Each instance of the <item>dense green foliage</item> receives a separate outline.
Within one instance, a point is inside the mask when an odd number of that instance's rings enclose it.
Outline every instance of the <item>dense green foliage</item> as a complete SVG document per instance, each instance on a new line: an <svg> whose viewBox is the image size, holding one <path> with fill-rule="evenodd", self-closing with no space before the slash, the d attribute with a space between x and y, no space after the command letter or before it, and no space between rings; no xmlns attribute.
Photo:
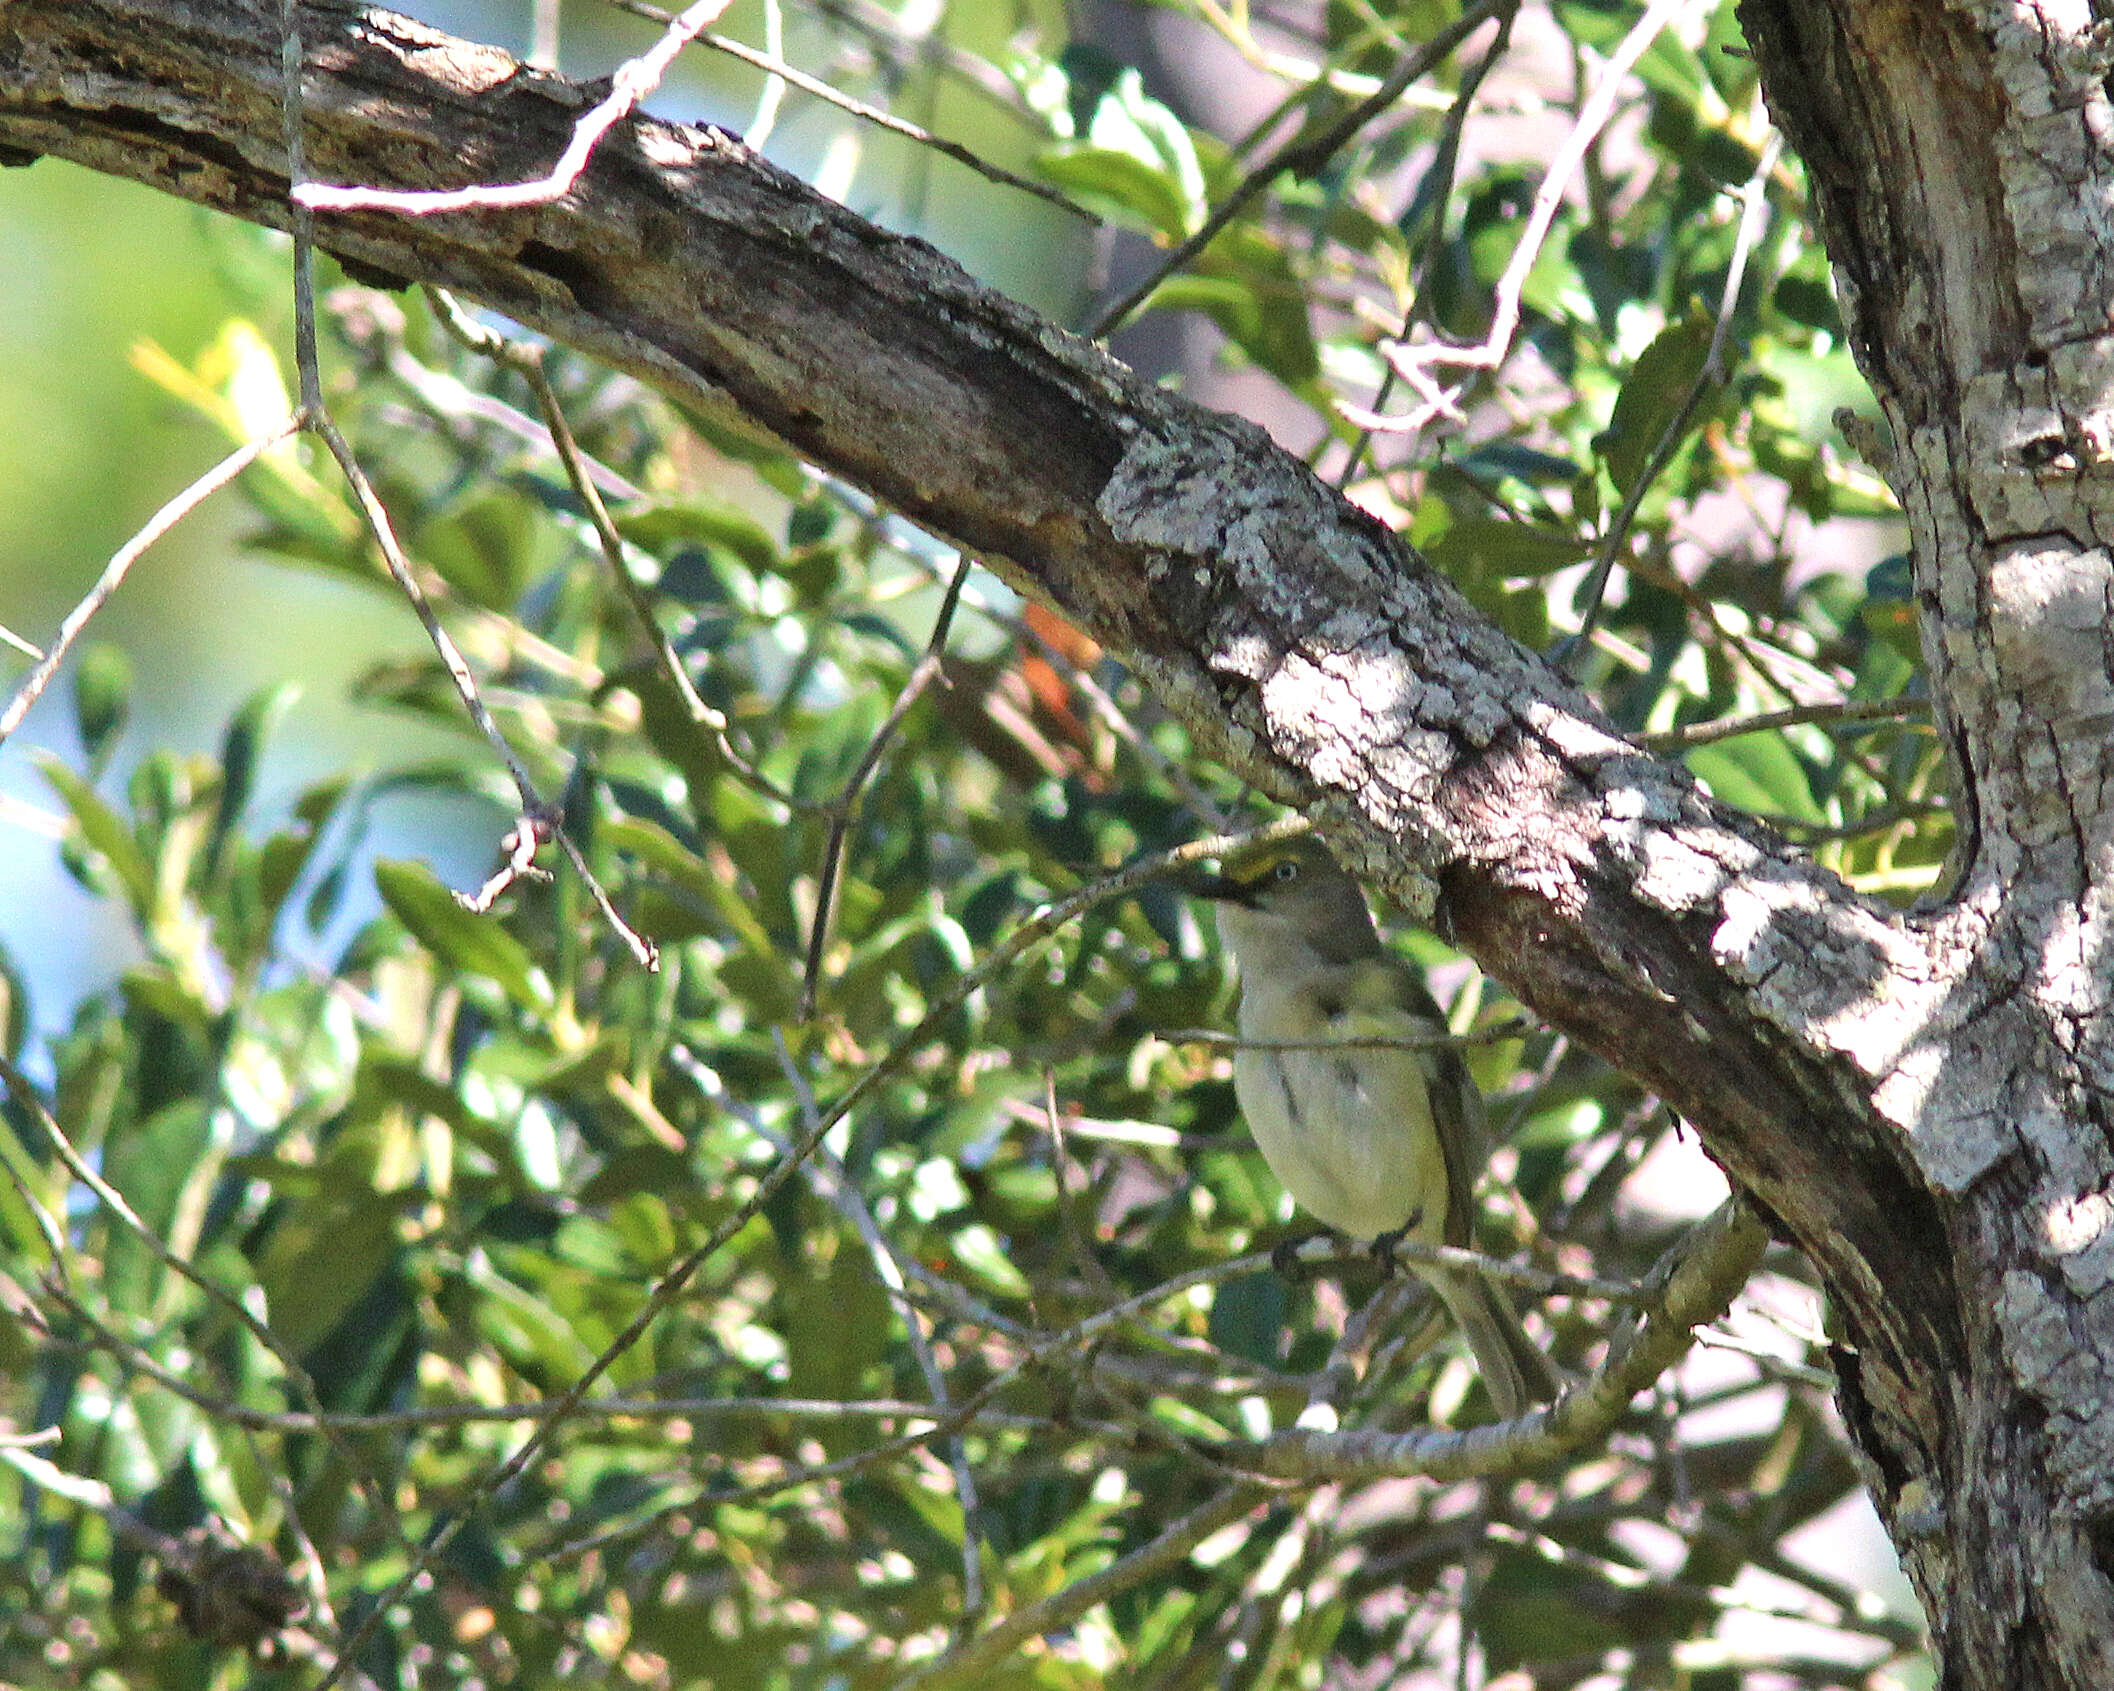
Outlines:
<svg viewBox="0 0 2114 1691"><path fill-rule="evenodd" d="M1164 883L1099 901L1016 958L995 951L1031 915L1132 859L1259 816L1122 670L969 566L950 605L956 557L793 459L691 427L629 381L553 352L551 379L608 500L654 632L617 588L582 501L543 441L529 384L448 337L430 302L340 283L324 301L326 390L513 747L661 968L645 971L561 856L480 916L418 863L374 854L402 794L467 795L496 852L516 797L434 660L375 669L361 691L458 739L459 754L317 780L282 810L255 802L280 701L268 690L231 720L217 755L111 758L128 716L124 660L92 650L73 678L82 760L46 766L72 872L130 921L139 959L48 1042L30 1042L14 970L6 1050L31 1083L5 1104L5 1418L57 1441L6 1453L0 1680L102 1686L309 1685L385 1598L355 1664L376 1685L884 1686L941 1648L1117 1564L1229 1483L1210 1448L1290 1424L1373 1267L1290 1285L1253 1260L1073 1336L1075 1322L1297 1230L1234 1112L1224 1050L1183 1036L1226 1024L1231 994L1207 926ZM1902 698L1919 685L1905 573L1866 533L1891 510L1882 480L1829 435L1830 409L1859 397L1792 163L1776 160L1729 6L1687 12L1645 52L1526 280L1520 342L1450 430L1366 439L1338 407L1410 408L1379 347L1407 325L1477 341L1551 154L1639 9L1563 2L1486 29L1326 155L1279 174L1143 310L1201 313L1282 392L1277 421L1520 640L1549 649L1579 630L1594 560L1614 562L1597 627L1572 662L1620 724L1645 736L1789 707ZM1570 1469L1480 1485L1293 1488L1017 1650L986 1685L1452 1685L1462 1649L1535 1685L1752 1686L1913 1679L1915 1630L1781 1548L1856 1485L1827 1409L1819 1335L1752 1319ZM1146 95L1138 73L1049 25L1005 43L1019 154L1109 225L1175 245L1289 137L1323 134L1454 12L1379 0L1306 8L1312 38L1266 37L1282 103L1266 130L1228 141ZM1678 1231L1631 1176L1679 1130L1625 1078L1545 1031L1428 936L1406 936L1449 1007L1507 1140L1479 1233L1485 1249L1570 1273L1639 1277ZM1948 845L1933 739L1911 711L1741 734L1684 753L1720 797L1778 819L1855 882L1904 900L1933 881ZM393 594L329 461L304 441L246 475L247 547ZM155 1593L152 1569L213 1518L287 1566L310 1607L255 1656ZM1451 1337L1382 1357L1343 1412L1350 1425L1471 1424L1488 1410ZM234 436L283 410L287 362L244 321L160 383ZM1568 1371L1589 1370L1621 1310L1576 1294L1533 1300L1537 1330ZM535 1422L451 1412L560 1398L602 1360L601 1376L519 1475L489 1483ZM860 96L926 110L960 67L885 55ZM824 1150L748 1210L786 1146L855 1094ZM51 1121L125 1200L124 1214L61 1160ZM975 1404L957 1443L898 1405ZM1705 364L1733 265L1743 264L1718 378ZM253 276L263 236L222 231L231 269ZM414 1590L397 1584L448 1522L460 1524ZM910 684L945 607L945 665ZM663 636L697 690L702 718L658 660ZM1239 40L1246 12L1181 6ZM1797 1309L1789 1258L1764 1302ZM272 1619L287 1593L244 1561ZM634 1322L678 1263L688 1282ZM280 321L284 276L253 304Z"/></svg>

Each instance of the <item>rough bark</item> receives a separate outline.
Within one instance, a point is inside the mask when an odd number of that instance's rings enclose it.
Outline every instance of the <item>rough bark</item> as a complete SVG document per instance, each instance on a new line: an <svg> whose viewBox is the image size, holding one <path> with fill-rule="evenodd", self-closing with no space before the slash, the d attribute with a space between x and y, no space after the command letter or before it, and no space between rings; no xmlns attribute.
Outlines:
<svg viewBox="0 0 2114 1691"><path fill-rule="evenodd" d="M1948 1685L2114 1685L2113 1421L2110 1417L2109 1079L2109 786L2114 777L2114 583L2105 542L2114 534L2114 174L2110 31L2080 4L1837 5L1746 0L1741 11L1780 122L1807 162L1858 356L1892 427L1894 482L1911 525L1927 660L1954 762L1963 845L1952 897L1921 926L1934 978L1947 984L1878 1099L1899 1124L1918 1179L1942 1206L1960 1301L1958 1349L1935 1360L1940 1419L1896 1427L1869 1380L1874 1422L1861 1440L1876 1462L1881 1504L1942 1635Z"/></svg>
<svg viewBox="0 0 2114 1691"><path fill-rule="evenodd" d="M687 405L741 416L987 559L1115 649L1230 767L1319 818L1356 863L1398 891L1440 897L1459 941L1525 1000L1667 1097L1823 1273L1846 1322L1842 1397L1876 1497L1928 1608L1950 1686L2114 1686L2114 1418L2105 1413L2114 1343L2106 890L2113 691L2106 533L2114 531L2104 37L2081 8L1747 0L1744 13L1781 123L1809 162L1856 342L1900 443L1893 478L1912 521L1932 676L1958 772L1964 855L1944 905L1906 917L1872 904L1614 733L1579 692L1477 618L1443 579L1251 427L1174 398L973 281L927 246L871 227L717 133L641 121L614 132L564 201L514 213L325 216L321 242L360 266L449 286L640 375ZM0 6L0 147L64 156L263 223L288 226L275 6L210 0L14 0ZM313 176L403 189L521 180L548 170L587 99L574 86L404 20L331 1L304 7L306 144Z"/></svg>

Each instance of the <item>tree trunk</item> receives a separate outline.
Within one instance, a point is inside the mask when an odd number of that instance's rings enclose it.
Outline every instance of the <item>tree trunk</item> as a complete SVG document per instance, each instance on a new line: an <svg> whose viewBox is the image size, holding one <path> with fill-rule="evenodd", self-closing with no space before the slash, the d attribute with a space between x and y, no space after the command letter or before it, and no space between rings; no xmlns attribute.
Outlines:
<svg viewBox="0 0 2114 1691"><path fill-rule="evenodd" d="M1957 1299L1940 1349L1912 1355L1868 1343L1844 1390L1886 1519L1939 1634L1948 1686L2114 1684L2114 1419L2107 1414L2114 1327L2110 1122L2109 789L2114 770L2114 641L2106 535L2114 532L2114 243L2108 26L2080 7L1834 5L1746 0L1740 10L1780 124L1806 161L1855 350L1892 427L1892 478L1910 522L1927 663L1953 765L1961 843L1951 897L1914 923L1940 996L1875 1091L1945 1232L1928 1242Z"/></svg>
<svg viewBox="0 0 2114 1691"><path fill-rule="evenodd" d="M1892 424L1940 722L1956 764L1962 849L1950 895L1907 917L1862 897L1616 734L1575 688L1480 620L1445 581L1253 428L1174 398L974 281L922 243L878 231L715 132L641 121L614 130L561 202L417 219L373 211L318 216L320 243L365 269L446 285L640 375L690 407L731 411L987 559L1120 654L1233 770L1315 815L1355 865L1423 907L1442 902L1456 938L1524 1000L1662 1094L1817 1265L1842 1315L1841 1398L1874 1494L1928 1610L1949 1687L2114 1686L2114 1417L2106 1414L2114 1266L2107 886L2114 680L2108 559L2094 536L2114 532L2114 406L2105 354L2110 282L2107 49L2087 14L1817 0L1747 0L1742 12L1780 122L1808 162L1858 353ZM289 226L275 7L220 0L14 0L0 7L0 148L65 156L276 227ZM311 176L401 189L526 180L550 169L587 101L571 84L392 16L331 1L304 7L305 139Z"/></svg>

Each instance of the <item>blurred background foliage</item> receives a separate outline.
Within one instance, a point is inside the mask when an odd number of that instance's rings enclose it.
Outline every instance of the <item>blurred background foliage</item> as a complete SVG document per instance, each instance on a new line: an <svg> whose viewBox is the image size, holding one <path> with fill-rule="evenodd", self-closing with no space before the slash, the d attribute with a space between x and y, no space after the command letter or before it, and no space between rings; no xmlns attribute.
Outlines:
<svg viewBox="0 0 2114 1691"><path fill-rule="evenodd" d="M311 1686L357 1629L350 1684L878 1687L995 1620L1048 1599L1060 1621L976 1682L1020 1686L1756 1686L1927 1684L1911 1600L1841 1552L1865 1540L1804 1267L1784 1256L1604 1449L1503 1482L1293 1488L1075 1611L1062 1598L1225 1490L1209 1445L1289 1425L1379 1270L1352 1264L1292 1285L1245 1256L1299 1230L1234 1112L1225 1050L1187 1035L1226 1024L1233 995L1208 925L1162 884L1098 902L1015 959L993 956L1025 920L1134 857L1261 816L1112 659L977 567L795 459L709 429L560 348L544 364L618 530L637 595L621 593L524 377L452 337L435 302L325 277L325 388L505 733L661 967L647 973L563 862L480 916L457 903L494 865L516 805L313 442L277 449L145 563L5 760L5 1122L0 1679L32 1686ZM1563 653L1614 718L1877 894L1907 901L1939 876L1949 841L1891 495L1830 421L1862 401L1792 160L1777 158L1729 5L1680 8L1637 63L1525 279L1518 344L1450 422L1367 435L1352 416L1412 409L1388 337L1482 338L1547 164L1641 10L1627 3L1506 6L1397 100L1344 122L1456 10L1438 0L1064 6L737 6L720 29L1069 195L1076 217L707 52L661 104L745 127L854 208L937 241L987 279L1082 329L1243 192L1223 231L1128 318L1116 349L1204 398L1247 411L1404 534L1519 640ZM123 536L197 468L286 409L287 245L45 164L0 178L0 272L17 332L0 349L0 622L40 643ZM1553 1270L1634 1280L1724 1188L1655 1099L1551 1033L1427 934L1401 937L1449 1005L1504 1140L1478 1229L1484 1248ZM1489 1411L1457 1345L1383 1348L1343 1415L1353 1425L1471 1424ZM1585 1295L1532 1300L1534 1328L1566 1370L1590 1369L1622 1311ZM652 39L651 26L585 3L563 12L561 64L594 75ZM492 1484L535 1420L604 1358L607 1370L520 1472ZM858 1087L822 1150L743 1219L782 1150ZM432 22L525 46L519 12L432 6ZM453 1535L414 1588L399 1584L444 1523Z"/></svg>

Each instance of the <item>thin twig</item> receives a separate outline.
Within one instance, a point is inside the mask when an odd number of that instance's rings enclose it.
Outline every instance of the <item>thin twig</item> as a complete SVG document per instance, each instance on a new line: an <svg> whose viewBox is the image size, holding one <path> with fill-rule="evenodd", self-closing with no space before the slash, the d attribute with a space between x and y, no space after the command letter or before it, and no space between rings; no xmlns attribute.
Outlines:
<svg viewBox="0 0 2114 1691"><path fill-rule="evenodd" d="M603 136L655 89L680 49L725 11L732 0L698 0L666 25L662 36L649 51L623 63L611 77L611 93L576 120L568 147L546 176L513 183L477 185L453 190L394 191L358 186L297 182L290 192L294 205L315 211L389 210L415 217L457 211L528 207L553 202L571 191Z"/></svg>
<svg viewBox="0 0 2114 1691"><path fill-rule="evenodd" d="M1533 1026L1525 1016L1513 1016L1489 1027L1460 1034L1445 1032L1426 1035L1349 1035L1309 1040L1258 1040L1208 1029L1180 1029L1157 1035L1169 1044L1200 1044L1219 1048L1267 1051L1296 1051L1367 1048L1421 1050L1469 1047L1498 1043L1520 1037Z"/></svg>
<svg viewBox="0 0 2114 1691"><path fill-rule="evenodd" d="M1417 193L1431 196L1430 223L1413 271L1411 301L1394 333L1395 340L1406 340L1428 311L1432 295L1429 282L1443 249L1447 218L1467 120L1484 80L1509 49L1516 8L1504 12L1498 31L1488 47L1462 77L1442 125L1434 159L1418 185ZM1340 491L1351 484L1371 447L1375 431L1360 427L1335 484ZM1383 375L1369 410L1383 413L1400 378L1391 367Z"/></svg>
<svg viewBox="0 0 2114 1691"><path fill-rule="evenodd" d="M776 124L788 84L787 78L775 70L766 72L765 86L759 98L757 109L746 129L744 138L750 147L759 152L763 151ZM781 0L764 0L765 56L783 64L784 50L783 10Z"/></svg>
<svg viewBox="0 0 2114 1691"><path fill-rule="evenodd" d="M543 1553L543 1559L558 1560L649 1529L654 1522L704 1507L760 1502L786 1492L845 1477L914 1452L973 1425L986 1425L987 1406L1026 1374L1069 1354L1099 1359L1098 1341L1154 1306L1203 1286L1263 1271L1271 1266L1271 1254L1258 1252L1183 1273L1057 1331L1039 1333L1002 1320L994 1324L1021 1343L1022 1354L942 1416L927 1407L921 1414L932 1424L893 1437L847 1457L815 1464L791 1466L772 1478L735 1489L711 1488L656 1510L650 1518L607 1528ZM1066 1421L1072 1429L1128 1438L1159 1437L1159 1430L1147 1424L1112 1430L1098 1428L1072 1415ZM1287 1376L1253 1382L1242 1389L1296 1388L1301 1382ZM1171 1447L1193 1461L1200 1456L1195 1447L1178 1442ZM1090 1359L1088 1371L1103 1364Z"/></svg>
<svg viewBox="0 0 2114 1691"><path fill-rule="evenodd" d="M1691 420L1708 392L1725 381L1724 350L1748 259L1760 231L1768 180L1781 149L1781 136L1771 133L1756 169L1741 191L1742 213L1708 352L1674 416L1669 419L1603 541L1590 574L1579 595L1584 605L1579 628L1560 645L1554 660L1565 667L1583 649L1597 623L1607 584L1644 500L1683 443Z"/></svg>
<svg viewBox="0 0 2114 1691"><path fill-rule="evenodd" d="M1720 1350L1742 1356L1753 1362L1765 1377L1824 1391L1833 1391L1839 1383L1835 1375L1828 1370L1785 1359L1762 1346L1729 1334L1699 1331L1697 1341L1702 1348Z"/></svg>
<svg viewBox="0 0 2114 1691"><path fill-rule="evenodd" d="M908 675L888 714L869 741L859 761L834 800L826 807L831 819L803 976L800 1017L804 1023L814 1016L824 953L830 931L848 835L866 786L885 749L916 700L941 673L946 642L973 560L963 553L943 597L925 651Z"/></svg>
<svg viewBox="0 0 2114 1691"><path fill-rule="evenodd" d="M91 620L112 597L137 559L210 495L223 488L266 451L290 437L299 428L299 420L291 416L263 434L237 448L166 503L112 556L96 583L66 617L52 646L20 683L0 717L0 744L5 742L40 697Z"/></svg>
<svg viewBox="0 0 2114 1691"><path fill-rule="evenodd" d="M303 198L306 168L302 151L302 53L298 0L282 0L282 109L295 240L296 354L302 398L301 423L325 443L353 490L387 568L419 618L473 720L494 747L516 784L527 825L551 827L602 911L646 968L657 967L657 950L620 920L551 806L543 800L486 709L468 665L434 613L394 535L386 509L323 405L315 330L312 202ZM340 1631L336 1657L316 1691L326 1691L346 1675L365 1641L457 1533L472 1511L465 1507L431 1537L384 1602L371 1609L349 1634ZM562 1409L538 1429L472 1500L480 1506L540 1450L568 1412ZM574 1408L597 1378L637 1338L659 1306L649 1300L636 1322L579 1380L563 1401ZM670 1299L705 1258L697 1254L663 1284ZM725 0L705 0L694 12L725 5ZM740 1212L727 1223L730 1230L748 1218ZM346 1456L351 1472L363 1471Z"/></svg>
<svg viewBox="0 0 2114 1691"><path fill-rule="evenodd" d="M469 715L496 752L514 782L523 809L516 827L558 841L601 913L644 969L658 969L658 947L622 920L562 822L557 808L539 794L534 781L493 719L465 658L438 618L394 532L390 517L361 465L327 411L319 409L305 419L306 427L326 444L352 489L388 570L424 628Z"/></svg>
<svg viewBox="0 0 2114 1691"><path fill-rule="evenodd" d="M292 1396L319 1418L323 1413L321 1398L312 1378L275 1332L240 1297L218 1285L162 1239L100 1173L80 1155L28 1079L0 1053L0 1080L21 1109L30 1114L72 1176L86 1186L111 1215L168 1270L193 1286L262 1345L281 1367ZM333 1451L400 1544L406 1543L400 1521L386 1494L365 1478L367 1470L339 1434L325 1430ZM61 1268L62 1285L70 1284L72 1276ZM296 1519L294 1525L306 1545L306 1534ZM70 1291L57 1294L73 1303Z"/></svg>
<svg viewBox="0 0 2114 1691"><path fill-rule="evenodd" d="M951 1406L947 1380L935 1357L923 1312L910 1300L901 1266L903 1255L886 1235L845 1167L826 1143L819 1143L805 1165L811 1185L854 1226L866 1246L876 1274L902 1316L907 1339L934 1406L943 1415ZM963 1608L965 1621L983 1608L978 1488L960 1437L948 1436L945 1455L955 1479L963 1521ZM795 1061L780 1029L772 1028L772 1041L782 1071L792 1088L803 1122L811 1127L819 1116L811 1086Z"/></svg>
<svg viewBox="0 0 2114 1691"><path fill-rule="evenodd" d="M1623 1306L1648 1306L1653 1296L1647 1285L1628 1280L1574 1274L1545 1269L1461 1247L1404 1239L1390 1243L1390 1254L1401 1264L1470 1270L1481 1277L1513 1285L1539 1296L1559 1296L1599 1299ZM1349 1262L1373 1262L1373 1251L1361 1245L1348 1251L1326 1237L1305 1240L1289 1255L1304 1268L1325 1268Z"/></svg>
<svg viewBox="0 0 2114 1691"><path fill-rule="evenodd" d="M894 1691L940 1691L944 1687L987 1683L1004 1659L1027 1640L1065 1627L1095 1607L1186 1558L1203 1541L1249 1512L1270 1495L1269 1487L1249 1479L1236 1484L1174 1523L1152 1540L1097 1573L1080 1580L1019 1611L968 1644L908 1674L896 1684Z"/></svg>
<svg viewBox="0 0 2114 1691"><path fill-rule="evenodd" d="M1809 844L1857 838L1863 835L1949 813L1949 806L1945 802L1905 800L1869 812L1854 820L1838 824L1821 824L1790 815L1749 812L1755 819L1783 832L1795 834L1801 842Z"/></svg>
<svg viewBox="0 0 2114 1691"><path fill-rule="evenodd" d="M1755 1268L1768 1244L1767 1232L1742 1199L1730 1199L1665 1253L1646 1282L1654 1298L1635 1325L1615 1338L1598 1370L1567 1388L1555 1403L1508 1421L1461 1430L1423 1430L1405 1433L1290 1429L1248 1447L1244 1455L1254 1471L1281 1479L1364 1481L1414 1476L1452 1480L1516 1473L1553 1462L1613 1429L1635 1393L1651 1385L1694 1344L1694 1327L1721 1315ZM1230 1447L1218 1452L1227 1461L1243 1462L1243 1454Z"/></svg>
<svg viewBox="0 0 2114 1691"><path fill-rule="evenodd" d="M1407 88L1437 65L1477 28L1492 17L1515 10L1519 0L1477 0L1461 17L1408 55L1379 87L1321 134L1290 140L1245 175L1230 195L1211 211L1199 228L1168 253L1131 291L1105 309L1086 332L1090 338L1101 339L1128 318L1164 280L1195 259L1261 191L1286 170L1310 173L1319 169L1366 125L1390 108Z"/></svg>
<svg viewBox="0 0 2114 1691"><path fill-rule="evenodd" d="M1198 787L1180 763L1161 749L1098 680L1018 613L997 607L972 584L964 590L962 603L1034 651L1078 691L1101 722L1147 766L1170 785L1205 825L1222 831L1231 825L1229 812ZM947 579L932 561L914 549L904 548L904 555L935 583ZM884 515L866 496L854 489L838 488L856 508L875 516Z"/></svg>
<svg viewBox="0 0 2114 1691"><path fill-rule="evenodd" d="M507 768L521 802L521 812L509 836L508 865L478 894L463 902L475 910L477 897L489 900L529 870L534 848L554 838L574 867L601 915L645 970L658 969L658 947L624 921L566 829L556 807L544 799L491 715L465 658L446 631L395 536L389 514L322 401L313 304L312 243L306 233L312 214L297 202L293 216L300 233L295 242L296 356L304 402L299 424L324 442L351 488L388 571L418 617L468 713ZM285 82L290 113L286 125L290 146L298 144L298 68ZM575 446L567 467L576 488L600 505ZM289 51L298 67L298 36L288 33ZM289 168L297 185L302 171L297 157ZM565 421L560 411L554 425L554 442ZM287 0L290 32L293 0Z"/></svg>
<svg viewBox="0 0 2114 1691"><path fill-rule="evenodd" d="M498 1404L451 1403L368 1413L258 1409L196 1385L117 1332L73 1296L57 1293L62 1310L89 1330L93 1347L109 1352L128 1368L203 1411L215 1422L253 1432L355 1434L543 1421L565 1410L563 1398L543 1398ZM569 1412L578 1419L600 1423L746 1418L807 1423L913 1422L937 1425L931 1403L896 1399L840 1400L754 1397L623 1397L590 1398ZM985 1410L976 1417L978 1428L1036 1430L1050 1426L1050 1417Z"/></svg>
<svg viewBox="0 0 2114 1691"><path fill-rule="evenodd" d="M1889 699L1864 701L1850 700L1803 705L1747 717L1690 724L1640 738L1640 743L1653 752L1670 753L1741 736L1808 724L1835 727L1909 720L1929 714L1930 702L1927 698L1898 697Z"/></svg>
<svg viewBox="0 0 2114 1691"><path fill-rule="evenodd" d="M591 461L579 445L549 377L541 346L514 340L476 321L447 291L435 288L427 292L445 329L463 344L523 376L535 393L549 442L590 521L615 584L654 653L661 672L692 721L713 733L717 749L742 780L772 799L794 808L805 808L800 801L780 787L733 744L730 721L703 699L657 615L645 588L630 569L623 540L600 493Z"/></svg>
<svg viewBox="0 0 2114 1691"><path fill-rule="evenodd" d="M1417 410L1403 417L1388 417L1349 407L1340 408L1351 422L1379 433L1415 433L1440 417L1459 418L1459 386L1443 392L1431 372L1436 369L1496 370L1508 356L1520 322L1523 291L1574 174L1590 146L1612 116L1626 76L1663 28L1693 0L1653 0L1608 60L1571 129L1551 159L1519 241L1496 288L1491 327L1483 342L1463 348L1440 342L1382 348L1387 361L1424 400Z"/></svg>
<svg viewBox="0 0 2114 1691"><path fill-rule="evenodd" d="M988 1405L1018 1378L1019 1368L991 1381L936 1420L929 1406L921 1412L930 1425L892 1437L840 1458L813 1464L793 1464L772 1478L741 1486L712 1486L661 1506L642 1518L611 1524L529 1555L532 1561L556 1564L584 1556L611 1544L650 1532L658 1523L706 1509L751 1505L782 1496L787 1492L857 1475L954 1437L970 1425L1025 1425L1028 1418L991 1416ZM1063 1430L1113 1438L1130 1436L1132 1429L1103 1427L1072 1417ZM1038 1418L1036 1425L1045 1429L1055 1425L1047 1418Z"/></svg>
<svg viewBox="0 0 2114 1691"><path fill-rule="evenodd" d="M1045 1063L1043 1071L1045 1102L1045 1124L1052 1140L1052 1168L1059 1214L1069 1250L1083 1279L1094 1285L1105 1298L1114 1299L1120 1295L1106 1268L1089 1247L1076 1210L1068 1173L1071 1161L1066 1140L1064 1120L1057 1097L1055 1068Z"/></svg>
<svg viewBox="0 0 2114 1691"><path fill-rule="evenodd" d="M825 81L807 75L774 53L762 51L716 33L706 32L697 36L698 44L734 58L802 92L838 108L854 117L944 155L991 181L1035 196L1098 228L1103 220L1048 184L1023 177L985 160L971 149L882 109L848 96ZM663 25L671 21L673 14L644 0L606 0L612 7ZM751 144L760 148L763 143L752 135Z"/></svg>
<svg viewBox="0 0 2114 1691"><path fill-rule="evenodd" d="M682 1293L701 1268L757 1216L835 1125L946 1027L960 1007L993 976L1012 965L1085 910L1180 868L1262 841L1288 838L1307 829L1305 818L1291 818L1244 837L1212 837L1142 859L1029 916L981 965L960 978L888 1052L862 1072L757 1181L753 1192L656 1282L630 1322L606 1345L530 1437L471 1489L453 1514L437 1526L418 1555L339 1647L337 1664L314 1691L329 1691L378 1625L473 1519L542 1452L557 1431L587 1400L588 1392ZM937 1432L965 1425L985 1398L980 1393L943 1420Z"/></svg>

